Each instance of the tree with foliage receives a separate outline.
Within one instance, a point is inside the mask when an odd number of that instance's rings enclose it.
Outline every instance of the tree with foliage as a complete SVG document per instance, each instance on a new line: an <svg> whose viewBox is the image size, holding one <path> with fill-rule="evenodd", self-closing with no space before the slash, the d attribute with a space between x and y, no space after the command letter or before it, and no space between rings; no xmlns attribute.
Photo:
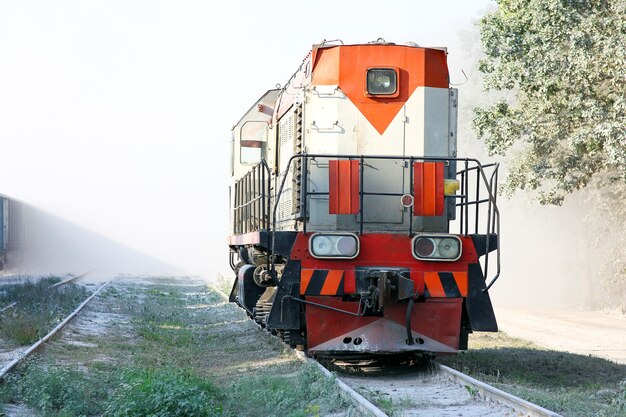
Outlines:
<svg viewBox="0 0 626 417"><path fill-rule="evenodd" d="M484 16L480 22L481 38L486 57L479 62L479 70L485 74L485 90L506 93L491 106L474 109L473 127L478 137L484 139L490 154L511 155L511 159L505 188L510 194L518 188L536 192L541 203L561 204L567 194L587 186L593 179L600 178L623 190L626 185L626 0L497 0L498 9Z"/></svg>

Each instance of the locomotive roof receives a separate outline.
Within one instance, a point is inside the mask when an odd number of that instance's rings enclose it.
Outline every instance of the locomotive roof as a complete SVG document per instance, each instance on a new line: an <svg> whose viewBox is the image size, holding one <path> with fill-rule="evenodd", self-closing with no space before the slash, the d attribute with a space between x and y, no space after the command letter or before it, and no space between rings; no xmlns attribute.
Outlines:
<svg viewBox="0 0 626 417"><path fill-rule="evenodd" d="M230 130L233 130L244 122L252 118L253 114L257 120L258 118L259 110L259 106L262 105L273 107L277 97L281 89L272 89L265 92L244 114L233 126Z"/></svg>
<svg viewBox="0 0 626 417"><path fill-rule="evenodd" d="M312 49L325 48L338 47L345 46L343 47L364 46L395 46L416 48L441 50L447 53L447 47L431 46L423 46L416 43L417 42L409 41L401 44L397 44L392 42L386 42L384 39L380 38L377 41L361 43L344 44L341 40L323 41L319 44L313 44Z"/></svg>

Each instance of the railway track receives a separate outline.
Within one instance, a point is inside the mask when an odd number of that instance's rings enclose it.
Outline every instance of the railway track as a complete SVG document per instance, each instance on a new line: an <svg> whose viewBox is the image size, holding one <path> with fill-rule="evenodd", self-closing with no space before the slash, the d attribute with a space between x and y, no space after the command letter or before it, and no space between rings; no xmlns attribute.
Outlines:
<svg viewBox="0 0 626 417"><path fill-rule="evenodd" d="M27 358L34 352L68 324L87 304L105 288L111 281L109 281L99 287L73 311L63 320L47 334L30 346L22 350L20 350L16 357L4 364L0 368L0 380L4 379L9 373L13 369ZM85 273L56 284L50 287L56 287L76 280L86 275L88 273ZM4 308L5 309L12 307L15 303Z"/></svg>
<svg viewBox="0 0 626 417"><path fill-rule="evenodd" d="M53 289L76 281L84 277L93 271L88 271L81 274L74 276L70 277L67 279L54 284L49 287L49 289ZM16 300L4 306L0 307L0 313L15 307L17 304Z"/></svg>
<svg viewBox="0 0 626 417"><path fill-rule="evenodd" d="M77 281L82 278L91 273L93 271L88 271L83 273L69 278L52 285L50 288L56 288L60 286L65 285L69 283Z"/></svg>
<svg viewBox="0 0 626 417"><path fill-rule="evenodd" d="M296 355L301 361L313 363L329 378L333 378L346 397L365 415L377 417L387 417L391 416L382 407L376 406L376 402L384 403L394 416L413 417L453 416L476 417L561 417L561 415L518 397L436 362L425 368L421 365L413 366L372 366L359 368L359 373L336 372L341 369L310 358L304 352L295 351ZM211 288L225 300L228 300L227 296L216 288ZM267 331L262 326L258 325L260 330Z"/></svg>
<svg viewBox="0 0 626 417"><path fill-rule="evenodd" d="M334 377L339 387L364 414L380 417L392 415L410 417L454 416L475 417L561 417L556 413L496 388L436 362L408 364L393 366L364 366L357 372L352 371L316 361L305 356L303 352L298 352L298 357L304 361L313 361L327 377Z"/></svg>
<svg viewBox="0 0 626 417"><path fill-rule="evenodd" d="M301 360L315 363L325 375L334 379L339 387L361 411L358 415L387 416L441 416L490 417L503 416L514 417L531 416L554 417L559 415L490 386L435 362L430 366L422 366L415 364L395 366L386 364L381 365L376 363L363 367L357 372L337 372L337 368L322 364L307 357L301 352L295 352ZM107 282L95 291L61 323L46 336L27 349L17 358L0 368L0 379L4 378L10 371L70 322L80 311L111 282Z"/></svg>

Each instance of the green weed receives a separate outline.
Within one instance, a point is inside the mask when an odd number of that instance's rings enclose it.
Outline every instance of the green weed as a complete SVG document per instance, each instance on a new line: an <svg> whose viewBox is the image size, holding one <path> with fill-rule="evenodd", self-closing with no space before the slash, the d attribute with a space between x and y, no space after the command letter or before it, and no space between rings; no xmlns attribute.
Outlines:
<svg viewBox="0 0 626 417"><path fill-rule="evenodd" d="M389 397L380 396L376 401L377 404L380 408L382 410L389 416L395 416L395 415L397 411L397 407L393 402L393 398Z"/></svg>
<svg viewBox="0 0 626 417"><path fill-rule="evenodd" d="M325 377L315 366L306 364L302 366L295 374L287 375L272 375L272 368L266 369L266 374L244 379L233 384L226 392L235 394L228 397L225 402L225 409L234 415L254 417L280 416L301 417L319 414L323 415L335 411L347 408L347 403L340 395L337 387L333 381Z"/></svg>
<svg viewBox="0 0 626 417"><path fill-rule="evenodd" d="M5 403L16 399L40 411L43 415L63 417L97 415L112 417L157 416L214 417L222 414L218 390L213 383L194 374L190 371L149 370L133 367L122 373L110 368L99 371L94 368L89 374L71 368L31 363L18 374L12 375L0 391L0 397Z"/></svg>
<svg viewBox="0 0 626 417"><path fill-rule="evenodd" d="M479 390L476 388L469 385L464 385L464 386L472 398L477 396L479 394Z"/></svg>
<svg viewBox="0 0 626 417"><path fill-rule="evenodd" d="M44 416L73 416L100 415L102 411L101 403L106 397L106 392L103 387L102 380L98 381L90 378L84 373L71 368L63 367L44 366L32 363L18 374L10 376L7 384L3 385L4 394L3 398L6 403L10 397L41 411Z"/></svg>
<svg viewBox="0 0 626 417"><path fill-rule="evenodd" d="M124 374L123 381L117 388L106 406L104 416L113 417L153 416L184 417L209 417L222 415L219 390L211 382L196 375L189 371L157 370L132 370Z"/></svg>
<svg viewBox="0 0 626 417"><path fill-rule="evenodd" d="M363 387L360 387L359 392L365 397L369 400L377 405L382 411L389 416L395 416L399 408L399 404L394 403L393 399L388 393L382 392L379 390L374 390ZM402 402L406 403L407 401L405 398Z"/></svg>
<svg viewBox="0 0 626 417"><path fill-rule="evenodd" d="M216 279L215 288L221 292L224 295L228 297L232 291L233 283L235 278L234 274L226 276L221 274L218 274Z"/></svg>
<svg viewBox="0 0 626 417"><path fill-rule="evenodd" d="M69 283L64 286L51 289L51 285L61 280L54 277L48 277L37 282L27 281L25 283L3 286L0 298L0 307L13 302L18 303L13 307L0 313L0 338L18 345L29 345L45 335L83 301L88 296L88 292L84 287Z"/></svg>

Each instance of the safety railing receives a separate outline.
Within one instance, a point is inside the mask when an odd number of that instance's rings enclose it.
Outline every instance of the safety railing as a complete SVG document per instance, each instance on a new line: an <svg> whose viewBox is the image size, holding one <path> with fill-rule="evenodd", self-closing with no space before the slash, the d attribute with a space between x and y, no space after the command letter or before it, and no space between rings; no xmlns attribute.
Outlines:
<svg viewBox="0 0 626 417"><path fill-rule="evenodd" d="M462 194L456 197L458 200L456 205L459 216L459 234L467 235L471 233L478 234L483 234L487 236L485 243L484 275L488 278L489 268L489 263L491 248L491 236L496 235L496 273L487 286L486 291L493 285L500 275L500 217L496 202L497 196L498 174L499 163L494 163L482 165L476 159L463 159L463 169L457 172L457 177L460 179ZM481 196L482 184L487 190L487 195ZM481 210L486 205L487 207L485 216L481 216ZM470 217L472 217L474 226L473 231L470 227ZM481 229L481 220L483 224Z"/></svg>
<svg viewBox="0 0 626 417"><path fill-rule="evenodd" d="M355 233L364 234L364 196L396 196L400 198L408 193L414 202L414 173L412 167L415 162L442 162L452 169L462 164L462 170L455 172L460 181L461 194L448 196L455 199L456 217L458 221L458 233L462 235L477 234L486 234L486 252L484 262L485 277L488 277L489 261L489 254L494 249L491 245L491 236L495 236L496 242L495 252L496 260L496 272L487 287L487 291L500 276L500 217L496 202L497 194L498 164L488 164L483 166L477 159L467 158L457 158L388 156L338 155L310 154L298 154L291 157L284 171L280 185L275 195L272 212L272 230L276 230L277 218L277 209L284 189L285 183L294 160L301 160L301 179L302 205L300 213L303 218L303 232L307 231L308 200L310 196L321 195L329 195L329 192L309 191L308 186L308 175L310 161L318 159L333 160L359 160L359 212L358 229ZM387 160L402 161L409 169L409 192L368 192L364 191L366 180L364 168L368 160ZM407 233L414 236L414 216L410 215Z"/></svg>
<svg viewBox="0 0 626 417"><path fill-rule="evenodd" d="M359 161L359 214L356 224L357 230L340 230L364 234L365 213L364 199L369 196L397 196L398 200L408 194L414 202L414 162L443 162L448 168L448 177L456 176L460 183L460 194L449 195L445 197L454 199L455 215L451 225L451 231L455 230L461 235L479 234L486 236L484 266L485 277L489 276L490 252L495 249L496 263L496 272L487 287L488 290L500 275L500 217L496 202L498 174L498 164L490 164L482 165L477 159L467 158L458 158L351 155L298 154L292 156L280 177L280 184L272 198L272 182L271 171L264 160L253 168L235 184L233 221L235 234L242 234L265 229L270 233L269 252L273 253L275 229L277 230L277 213L287 178L292 178L287 174L297 166L300 170L300 178L301 206L293 218L302 219L302 231L307 232L309 198L315 196L330 196L330 191L309 191L309 176L311 161L324 160L346 160ZM364 168L373 160L386 160L402 162L409 172L409 184L408 191L398 192L386 192L366 191L367 177ZM410 215L406 232L411 236L415 235L414 216ZM491 247L493 236L496 240L495 248ZM299 165L293 161L300 161Z"/></svg>
<svg viewBox="0 0 626 417"><path fill-rule="evenodd" d="M263 160L251 169L245 176L238 180L234 188L233 229L234 234L243 234L264 229L269 230L270 226L269 216L271 200L271 172L266 162Z"/></svg>

